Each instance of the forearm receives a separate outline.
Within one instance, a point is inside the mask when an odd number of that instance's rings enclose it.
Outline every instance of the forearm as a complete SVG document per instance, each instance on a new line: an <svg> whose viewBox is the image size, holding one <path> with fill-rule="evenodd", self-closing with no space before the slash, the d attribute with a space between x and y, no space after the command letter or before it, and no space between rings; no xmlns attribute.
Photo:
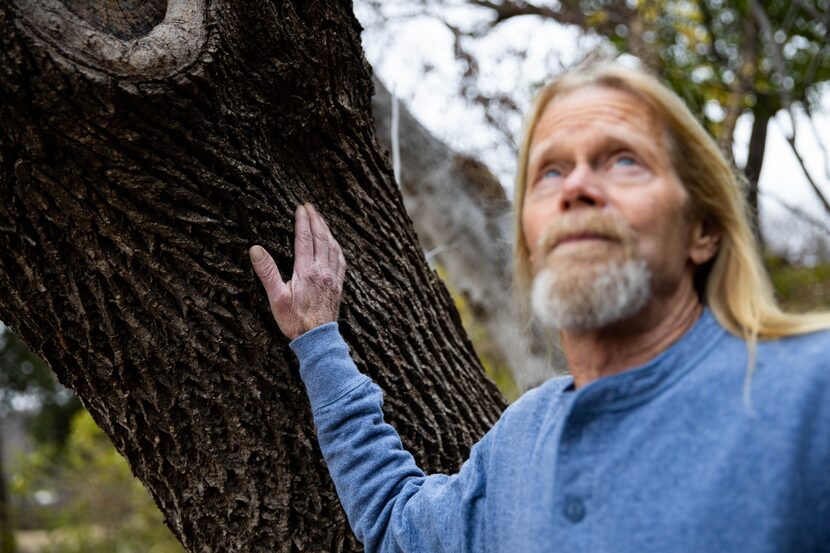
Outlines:
<svg viewBox="0 0 830 553"><path fill-rule="evenodd" d="M405 525L391 523L396 508L401 509L411 495L417 491L425 477L410 454L404 450L395 429L383 422L381 391L369 378L359 372L349 356L348 348L338 333L336 323L330 323L306 333L290 344L301 362L301 374L311 402L319 443L339 496L355 533L369 550L398 550L398 540L406 541L406 537L395 533L405 531ZM402 521L398 512L397 521Z"/></svg>
<svg viewBox="0 0 830 553"><path fill-rule="evenodd" d="M306 333L290 344L300 360L300 372L308 392L321 449L352 528L369 552L437 553L442 551L475 552L484 550L484 506L490 433L472 448L470 459L463 465L459 473L451 476L440 474L425 476L409 453L404 450L397 432L383 421L381 390L367 377L359 372L350 357L348 347L339 334L336 323L329 323Z"/></svg>

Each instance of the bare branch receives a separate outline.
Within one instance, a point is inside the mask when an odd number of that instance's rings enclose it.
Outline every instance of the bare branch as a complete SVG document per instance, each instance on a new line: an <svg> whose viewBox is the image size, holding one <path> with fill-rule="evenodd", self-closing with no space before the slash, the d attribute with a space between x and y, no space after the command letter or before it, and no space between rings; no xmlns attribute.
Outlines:
<svg viewBox="0 0 830 553"><path fill-rule="evenodd" d="M525 3L526 2L515 2L508 0L504 0L500 2L496 2L489 0L469 0L469 4L480 7L490 9L495 13L495 17L491 24L494 27L507 20L516 17L526 15L533 15L551 19L564 24L572 24L585 28L586 22L584 15L578 10L571 11L562 9L556 10L548 7Z"/></svg>
<svg viewBox="0 0 830 553"><path fill-rule="evenodd" d="M813 226L817 229L830 234L830 225L820 220L798 207L787 202L776 195L763 192L759 192L765 197L771 199L797 217Z"/></svg>
<svg viewBox="0 0 830 553"><path fill-rule="evenodd" d="M490 24L491 29L503 22L516 17L528 15L550 19L564 25L574 25L585 31L591 30L606 37L613 35L618 24L629 24L632 18L636 15L636 11L629 8L625 2L616 2L603 7L603 11L608 15L608 19L599 23L589 24L588 14L583 11L577 2L561 1L556 8L538 5L518 0L467 0L467 4L491 10L495 14Z"/></svg>
<svg viewBox="0 0 830 553"><path fill-rule="evenodd" d="M803 0L793 0L792 4L799 7L806 12L815 19L823 19L822 14L811 5Z"/></svg>
<svg viewBox="0 0 830 553"><path fill-rule="evenodd" d="M809 172L803 159L796 146L797 123L793 109L791 97L784 80L787 73L780 45L776 42L770 21L763 7L758 0L751 0L751 7L754 17L770 46L774 72L778 79L772 79L776 86L783 107L789 115L791 122L791 129L787 134L786 139L808 182L826 211L830 214L830 203L818 185Z"/></svg>
<svg viewBox="0 0 830 553"><path fill-rule="evenodd" d="M805 101L803 105L811 130L817 143L818 144L823 156L823 162L825 177L826 179L830 180L830 152L821 135L815 123L812 112L812 108L810 106L808 101Z"/></svg>
<svg viewBox="0 0 830 553"><path fill-rule="evenodd" d="M790 145L791 149L811 187L814 191L825 210L830 214L830 203L815 181L810 174L802 157L796 147L794 133L793 131L793 136L788 136L787 141ZM795 128L795 120L793 120L793 128Z"/></svg>

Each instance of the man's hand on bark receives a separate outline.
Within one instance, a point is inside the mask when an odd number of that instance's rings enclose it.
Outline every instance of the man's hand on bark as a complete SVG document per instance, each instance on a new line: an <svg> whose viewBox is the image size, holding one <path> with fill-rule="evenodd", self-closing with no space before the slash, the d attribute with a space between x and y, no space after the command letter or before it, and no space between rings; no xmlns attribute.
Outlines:
<svg viewBox="0 0 830 553"><path fill-rule="evenodd" d="M295 258L292 277L288 282L284 282L274 261L268 252L257 244L248 251L254 269L266 291L272 313L281 331L292 340L309 330L337 319L343 284L346 271L346 263L342 250L323 219L309 203L298 206L295 212Z"/></svg>

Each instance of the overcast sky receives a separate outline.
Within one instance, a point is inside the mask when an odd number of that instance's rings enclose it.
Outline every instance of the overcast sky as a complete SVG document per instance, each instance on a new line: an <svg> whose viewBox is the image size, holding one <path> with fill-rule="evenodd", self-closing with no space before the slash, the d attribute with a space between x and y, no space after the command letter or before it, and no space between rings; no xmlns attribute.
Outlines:
<svg viewBox="0 0 830 553"><path fill-rule="evenodd" d="M481 109L469 105L458 96L459 65L453 57L453 36L443 24L429 17L403 18L390 23L374 24L372 14L357 2L356 13L366 28L363 35L367 58L390 90L394 90L415 116L437 136L458 150L472 154L482 160L498 175L508 192L512 191L515 163L513 152L502 136L484 123ZM480 68L482 88L487 92L506 91L524 111L531 103L530 83L543 81L598 42L572 29L530 17L510 19L477 43L475 50ZM790 127L789 118L781 112L770 125L765 159L760 180L762 217L769 242L780 247L804 248L804 236L817 233L817 228L805 221L811 217L830 227L830 216L823 210L790 149L784 134ZM826 193L830 197L830 180L819 143L812 128L797 117L798 147L814 178ZM739 122L735 135L735 157L739 164L744 162L752 118L744 117ZM818 134L830 143L830 92L821 111L815 118ZM802 217L794 216L780 205L779 200L795 206L807 215ZM521 128L521 118L508 120L508 126L515 132ZM522 59L508 55L513 50L528 52ZM462 19L469 15L462 11L451 15Z"/></svg>

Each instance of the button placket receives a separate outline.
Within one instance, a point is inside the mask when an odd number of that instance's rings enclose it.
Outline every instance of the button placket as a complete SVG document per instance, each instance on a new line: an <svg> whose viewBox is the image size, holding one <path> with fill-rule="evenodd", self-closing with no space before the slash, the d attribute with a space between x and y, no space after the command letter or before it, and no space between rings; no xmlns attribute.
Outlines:
<svg viewBox="0 0 830 553"><path fill-rule="evenodd" d="M586 518L588 514L588 505L593 492L592 458L596 455L596 445L594 441L596 429L596 421L585 417L584 414L572 412L566 424L559 447L558 472L558 489L561 494L559 502L559 515L566 524L573 525L580 525Z"/></svg>

